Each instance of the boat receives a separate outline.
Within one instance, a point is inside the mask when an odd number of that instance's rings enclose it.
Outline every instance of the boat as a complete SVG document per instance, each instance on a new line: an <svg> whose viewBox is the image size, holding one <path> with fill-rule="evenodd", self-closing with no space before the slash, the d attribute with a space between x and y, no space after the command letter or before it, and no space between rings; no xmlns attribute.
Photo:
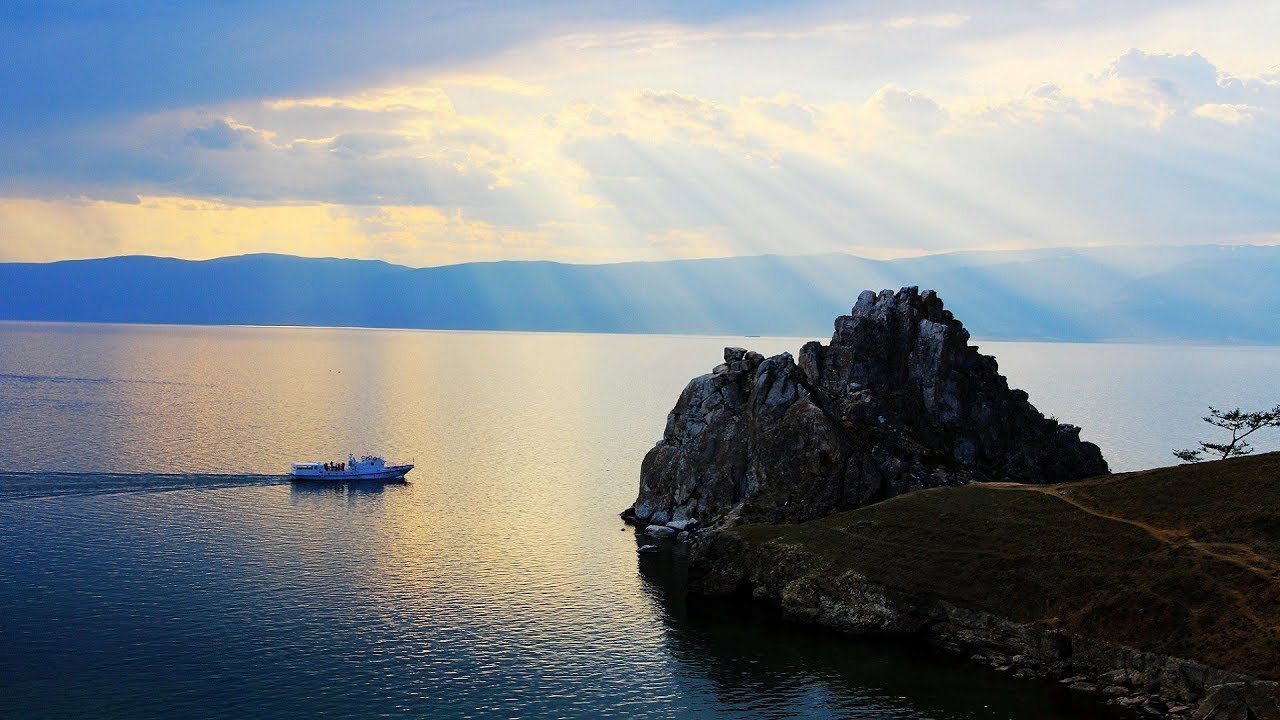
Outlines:
<svg viewBox="0 0 1280 720"><path fill-rule="evenodd" d="M297 480L351 481L395 481L404 480L406 474L414 468L414 464L410 463L388 465L382 456L368 455L358 459L350 453L346 462L299 462L291 464L290 479Z"/></svg>

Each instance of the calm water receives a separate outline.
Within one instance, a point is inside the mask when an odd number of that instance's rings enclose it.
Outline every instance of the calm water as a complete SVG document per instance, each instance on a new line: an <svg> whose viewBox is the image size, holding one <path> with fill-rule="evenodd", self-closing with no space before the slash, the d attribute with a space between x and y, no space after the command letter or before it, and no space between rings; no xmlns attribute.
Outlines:
<svg viewBox="0 0 1280 720"><path fill-rule="evenodd" d="M615 515L635 497L639 460L660 434L666 414L688 377L711 368L726 342L770 352L798 349L801 340L409 332L320 329L202 328L0 324L0 717L385 717L622 717L1099 718L1096 708L1074 707L1055 690L930 658L900 645L874 645L742 617L727 608L686 608L678 594L679 558L635 554L636 540ZM1280 349L994 344L984 346L1042 410L1083 426L1118 470L1166 463L1168 452L1203 436L1198 418L1205 403L1267 405L1280 372ZM335 459L347 451L383 450L418 462L408 486L292 487L278 476L293 459Z"/></svg>

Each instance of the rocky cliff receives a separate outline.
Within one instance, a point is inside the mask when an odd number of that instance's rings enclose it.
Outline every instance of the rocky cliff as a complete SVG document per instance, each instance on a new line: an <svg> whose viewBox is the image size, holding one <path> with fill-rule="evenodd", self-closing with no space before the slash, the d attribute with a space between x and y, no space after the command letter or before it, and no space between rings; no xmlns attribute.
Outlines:
<svg viewBox="0 0 1280 720"><path fill-rule="evenodd" d="M1280 689L1276 683L1167 654L1149 652L1084 634L1056 619L1027 623L1013 622L1003 614L960 606L937 597L879 582L851 566L836 572L817 563L806 549L771 543L746 542L729 532L711 533L698 547L691 587L696 596L724 596L750 589L753 600L773 606L787 619L821 626L854 636L900 636L916 638L935 648L1022 678L1061 682L1073 691L1149 717L1224 720L1280 719Z"/></svg>
<svg viewBox="0 0 1280 720"><path fill-rule="evenodd" d="M862 292L850 315L838 317L830 344L811 342L800 349L798 362L788 353L768 358L740 348L725 348L724 363L688 384L669 415L663 438L643 459L638 500L623 515L632 522L661 524L693 517L707 523L804 521L925 488L991 480L1049 483L1109 472L1097 446L1079 439L1079 428L1047 419L1030 404L1026 392L1010 388L994 359L968 344L969 334L934 292L910 287L898 291Z"/></svg>
<svg viewBox="0 0 1280 720"><path fill-rule="evenodd" d="M739 525L703 535L691 546L688 587L693 596L741 595L776 607L784 617L852 634L907 635L1019 677L1048 679L1148 716L1225 720L1280 720L1280 482L1280 452L1225 461L1187 465L1049 486L983 485L935 489L803 523Z"/></svg>

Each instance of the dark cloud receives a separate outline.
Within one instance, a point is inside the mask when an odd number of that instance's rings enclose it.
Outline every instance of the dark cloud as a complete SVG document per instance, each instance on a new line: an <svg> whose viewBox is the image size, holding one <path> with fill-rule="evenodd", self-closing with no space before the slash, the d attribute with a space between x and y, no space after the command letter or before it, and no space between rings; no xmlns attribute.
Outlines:
<svg viewBox="0 0 1280 720"><path fill-rule="evenodd" d="M0 4L0 89L0 128L19 129L274 96L340 92L378 82L411 68L427 68L491 55L516 43L532 41L591 20L675 19L702 23L758 10L764 3L655 1L635 3L570 0L530 3L513 0L381 0L361 4L338 0L226 0L221 2L140 0L136 2L22 0Z"/></svg>
<svg viewBox="0 0 1280 720"><path fill-rule="evenodd" d="M442 61L479 57L553 28L564 7L532 8L517 2L474 3L461 0L425 3L397 0L366 4L324 0L283 0L269 3L229 0L225 3L140 1L123 3L7 2L0 11L0 47L4 47L5 61L0 64L0 87L6 88L4 102L0 104L0 124L15 127L224 102L258 97L315 92L351 87L408 67L425 67Z"/></svg>
<svg viewBox="0 0 1280 720"><path fill-rule="evenodd" d="M420 155L401 153L409 141L386 132L347 133L327 142L293 142L277 145L265 141L260 132L219 119L190 129L164 128L142 137L132 137L133 127L97 133L67 135L43 143L42 152L21 153L18 148L0 143L0 157L22 162L0 163L0 195L58 199L78 195L107 200L140 195L182 195L254 202L325 202L343 204L444 205L463 207L485 206L502 200L502 194L487 190L495 181L494 171L467 159L468 147L456 145L448 157L429 145Z"/></svg>

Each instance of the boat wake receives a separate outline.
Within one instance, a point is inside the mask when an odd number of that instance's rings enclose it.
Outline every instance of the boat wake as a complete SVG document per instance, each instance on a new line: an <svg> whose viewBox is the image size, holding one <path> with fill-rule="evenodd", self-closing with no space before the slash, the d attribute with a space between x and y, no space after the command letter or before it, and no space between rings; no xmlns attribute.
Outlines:
<svg viewBox="0 0 1280 720"><path fill-rule="evenodd" d="M283 484L288 483L288 476L270 475L187 474L27 472L0 471L0 502L13 500L136 493L147 493L197 490L198 491Z"/></svg>

